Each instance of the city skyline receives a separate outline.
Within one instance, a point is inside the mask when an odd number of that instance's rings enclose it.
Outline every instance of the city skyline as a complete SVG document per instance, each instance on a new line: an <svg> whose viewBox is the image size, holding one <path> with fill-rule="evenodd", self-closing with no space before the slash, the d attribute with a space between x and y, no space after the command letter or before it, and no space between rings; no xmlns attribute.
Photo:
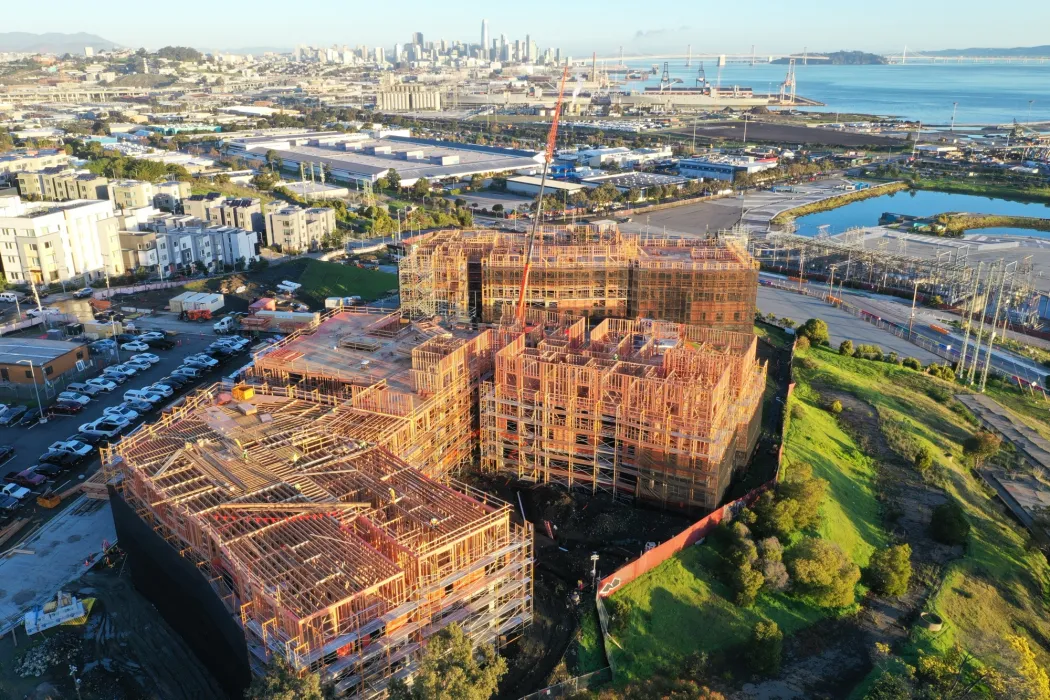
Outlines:
<svg viewBox="0 0 1050 700"><path fill-rule="evenodd" d="M996 37L995 26L973 21L963 2L957 12L945 13L934 7L897 0L886 0L875 14L868 8L821 0L802 6L757 0L730 7L647 7L642 15L635 4L617 0L563 4L540 0L523 15L516 7L466 0L457 3L457 12L413 0L406 0L396 19L370 5L351 9L330 0L318 0L310 13L288 13L286 6L261 0L250 7L236 2L217 4L187 0L181 13L170 13L163 22L145 23L132 13L106 13L97 6L59 0L48 26L49 31L88 32L127 47L155 49L165 45L185 45L208 50L237 51L252 47L288 51L298 44L327 45L408 43L416 31L431 40L460 41L467 44L479 44L481 20L487 20L488 37L530 35L542 49L551 46L580 57L593 51L609 56L623 48L625 54L684 53L690 43L696 53L746 53L755 45L758 53L809 51L860 50L877 52L949 48L1026 46L1046 43L1042 29L1050 19L1050 6L1032 1L1020 2L1026 23ZM8 31L38 31L40 18L37 9L16 5L4 11ZM777 32L762 37L752 21L759 16ZM238 26L237 40L231 40L230 26ZM317 17L329 13L333 21L317 22ZM199 22L203 12L210 22Z"/></svg>

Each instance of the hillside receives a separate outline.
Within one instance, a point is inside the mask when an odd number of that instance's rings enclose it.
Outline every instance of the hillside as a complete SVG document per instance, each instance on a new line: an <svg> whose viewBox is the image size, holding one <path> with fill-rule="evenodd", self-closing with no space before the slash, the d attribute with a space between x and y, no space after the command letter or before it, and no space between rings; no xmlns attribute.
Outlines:
<svg viewBox="0 0 1050 700"><path fill-rule="evenodd" d="M0 51L10 52L47 53L61 54L68 53L82 55L85 47L91 47L96 50L111 50L119 45L97 35L83 32L71 33L48 32L39 34L27 32L0 32Z"/></svg>
<svg viewBox="0 0 1050 700"><path fill-rule="evenodd" d="M926 56L953 56L986 57L993 56L997 57L1012 56L1037 57L1050 57L1050 44L1030 47L994 48L980 48L948 49L918 52Z"/></svg>
<svg viewBox="0 0 1050 700"><path fill-rule="evenodd" d="M828 65L884 65L888 63L887 59L881 55L857 51L838 51L829 53L808 53L808 59L824 57L828 60L815 60L806 64L811 66ZM789 63L789 58L781 58L773 62L779 64L785 64ZM800 60L795 57L796 63Z"/></svg>

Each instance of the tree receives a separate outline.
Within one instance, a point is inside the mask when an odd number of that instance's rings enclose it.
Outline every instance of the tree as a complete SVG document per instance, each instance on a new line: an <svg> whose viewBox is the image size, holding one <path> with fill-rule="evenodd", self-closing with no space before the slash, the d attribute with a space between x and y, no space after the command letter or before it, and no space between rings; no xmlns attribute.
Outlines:
<svg viewBox="0 0 1050 700"><path fill-rule="evenodd" d="M918 371L922 369L921 362L917 358L909 357L902 360L902 366L911 369Z"/></svg>
<svg viewBox="0 0 1050 700"><path fill-rule="evenodd" d="M205 263L199 260L194 261L194 266L197 271L201 273L207 273L207 267Z"/></svg>
<svg viewBox="0 0 1050 700"><path fill-rule="evenodd" d="M299 678L283 658L276 655L268 666L265 674L254 678L244 696L246 700L323 700L319 677L316 673L311 673L303 678Z"/></svg>
<svg viewBox="0 0 1050 700"><path fill-rule="evenodd" d="M924 697L928 697L949 700L993 696L1006 690L1006 684L1001 674L991 666L980 663L968 653L956 646L942 654L920 651L916 671L917 679Z"/></svg>
<svg viewBox="0 0 1050 700"><path fill-rule="evenodd" d="M412 191L415 196L420 197L425 197L430 191L430 182L425 178L420 178L412 185Z"/></svg>
<svg viewBox="0 0 1050 700"><path fill-rule="evenodd" d="M470 186L472 190L480 190L484 185L484 178L480 173L476 173L471 176L470 182Z"/></svg>
<svg viewBox="0 0 1050 700"><path fill-rule="evenodd" d="M453 624L431 637L410 688L398 678L389 685L389 697L393 700L487 700L495 693L500 679L507 671L506 661L495 653L493 646L485 645L475 651L470 640L458 625Z"/></svg>
<svg viewBox="0 0 1050 700"><path fill-rule="evenodd" d="M830 338L827 324L822 319L812 318L806 321L798 330L798 335L808 338L812 345L829 345Z"/></svg>
<svg viewBox="0 0 1050 700"><path fill-rule="evenodd" d="M779 496L782 500L791 501L797 504L794 514L795 526L800 530L817 524L819 517L819 509L825 497L829 485L827 481L813 476L811 465L804 463L797 463L792 465L791 469L779 488Z"/></svg>
<svg viewBox="0 0 1050 700"><path fill-rule="evenodd" d="M864 697L864 700L909 700L912 696L911 689L906 679L888 671L883 671L877 678L871 688Z"/></svg>
<svg viewBox="0 0 1050 700"><path fill-rule="evenodd" d="M953 499L935 508L932 514L930 526L930 534L936 541L949 545L955 545L964 544L967 540L971 526L960 505Z"/></svg>
<svg viewBox="0 0 1050 700"><path fill-rule="evenodd" d="M932 468L934 461L933 453L927 446L923 445L917 451L914 458L914 466L921 474L925 474Z"/></svg>
<svg viewBox="0 0 1050 700"><path fill-rule="evenodd" d="M854 346L852 341L847 339L840 343L839 350L839 354L845 356L853 356L854 352Z"/></svg>
<svg viewBox="0 0 1050 700"><path fill-rule="evenodd" d="M390 188L394 190L400 189L401 185L401 178L395 169L391 168L387 172L385 176Z"/></svg>
<svg viewBox="0 0 1050 700"><path fill-rule="evenodd" d="M884 595L898 597L906 593L912 571L910 559L911 551L910 545L906 543L875 551L871 557L868 572L874 590L878 593Z"/></svg>
<svg viewBox="0 0 1050 700"><path fill-rule="evenodd" d="M964 454L971 456L975 459L975 464L979 467L983 460L994 455L999 451L1002 442L1001 438L993 433L986 431L978 431L963 443Z"/></svg>
<svg viewBox="0 0 1050 700"><path fill-rule="evenodd" d="M630 202L637 202L641 198L642 194L640 189L635 187L631 187L625 194L625 201Z"/></svg>
<svg viewBox="0 0 1050 700"><path fill-rule="evenodd" d="M755 601L764 584L764 576L749 563L744 563L732 571L731 584L736 594L734 600L735 604L741 607L750 607Z"/></svg>
<svg viewBox="0 0 1050 700"><path fill-rule="evenodd" d="M843 407L842 403L838 400L834 400L829 407L830 412L835 415L841 414Z"/></svg>
<svg viewBox="0 0 1050 700"><path fill-rule="evenodd" d="M779 673L782 660L783 634L776 622L759 621L752 630L751 639L748 649L754 670L763 675L773 676Z"/></svg>
<svg viewBox="0 0 1050 700"><path fill-rule="evenodd" d="M837 544L820 538L806 537L801 540L788 551L786 558L787 567L796 585L802 592L811 596L815 603L823 607L842 607L853 604L855 597L855 587L861 576L859 567L848 558Z"/></svg>
<svg viewBox="0 0 1050 700"><path fill-rule="evenodd" d="M779 498L772 492L766 491L760 495L753 507L756 518L755 528L757 533L764 536L769 535L784 538L789 537L797 528L795 517L799 506L794 500Z"/></svg>

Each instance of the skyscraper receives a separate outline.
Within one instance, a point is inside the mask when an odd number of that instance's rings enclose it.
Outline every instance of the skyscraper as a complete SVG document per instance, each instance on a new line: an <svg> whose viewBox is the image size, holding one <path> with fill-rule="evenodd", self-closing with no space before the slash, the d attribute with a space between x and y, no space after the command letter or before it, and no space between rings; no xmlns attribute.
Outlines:
<svg viewBox="0 0 1050 700"><path fill-rule="evenodd" d="M421 46L424 44L424 38L422 32L414 32L412 35L412 43Z"/></svg>
<svg viewBox="0 0 1050 700"><path fill-rule="evenodd" d="M481 39L480 44L484 56L487 57L490 49L489 38L489 28L487 19L483 19L481 27Z"/></svg>

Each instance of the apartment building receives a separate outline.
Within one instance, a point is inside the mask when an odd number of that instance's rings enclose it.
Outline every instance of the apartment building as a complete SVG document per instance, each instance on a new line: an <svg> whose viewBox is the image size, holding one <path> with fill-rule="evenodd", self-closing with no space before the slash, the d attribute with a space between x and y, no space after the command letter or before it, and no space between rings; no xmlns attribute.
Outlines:
<svg viewBox="0 0 1050 700"><path fill-rule="evenodd" d="M133 259L143 266L159 272L162 276L175 273L180 268L193 268L199 261L209 270L220 270L225 266L234 266L242 257L245 265L258 258L259 234L254 231L230 226L211 226L197 218L185 215L154 215L136 231L123 231L121 240L126 261Z"/></svg>
<svg viewBox="0 0 1050 700"><path fill-rule="evenodd" d="M172 213L183 213L183 202L191 196L191 184L183 181L168 181L154 185L154 207Z"/></svg>
<svg viewBox="0 0 1050 700"><path fill-rule="evenodd" d="M218 220L210 219L211 224L244 229L261 233L265 231L264 219L261 200L257 198L226 198L219 206L211 208L208 213L219 216Z"/></svg>
<svg viewBox="0 0 1050 700"><path fill-rule="evenodd" d="M111 181L108 186L109 198L118 208L131 209L149 206L153 206L155 192L153 183L146 181L124 179Z"/></svg>
<svg viewBox="0 0 1050 700"><path fill-rule="evenodd" d="M10 179L16 172L37 171L58 166L66 165L71 161L71 157L62 150L54 149L17 149L0 155L0 179Z"/></svg>
<svg viewBox="0 0 1050 700"><path fill-rule="evenodd" d="M84 277L88 280L98 279L106 274L119 275L125 272L119 237L122 222L114 210L113 203L107 200L81 200L64 203L45 202L31 203L15 198L6 198L0 209L0 271L10 283L28 282L49 283Z"/></svg>
<svg viewBox="0 0 1050 700"><path fill-rule="evenodd" d="M277 205L266 214L265 223L266 245L279 247L284 251L304 251L318 248L323 238L336 230L335 210L326 207L304 208L293 205Z"/></svg>
<svg viewBox="0 0 1050 700"><path fill-rule="evenodd" d="M215 220L221 220L221 214L215 213L214 218L210 211L212 208L219 207L224 202L226 198L218 192L210 192L212 193L192 195L183 201L183 213L187 215L203 221L208 222Z"/></svg>
<svg viewBox="0 0 1050 700"><path fill-rule="evenodd" d="M80 199L106 199L108 179L86 171L75 171L63 165L36 171L19 172L15 176L15 182L20 196L27 198L37 198L50 201L64 201Z"/></svg>

